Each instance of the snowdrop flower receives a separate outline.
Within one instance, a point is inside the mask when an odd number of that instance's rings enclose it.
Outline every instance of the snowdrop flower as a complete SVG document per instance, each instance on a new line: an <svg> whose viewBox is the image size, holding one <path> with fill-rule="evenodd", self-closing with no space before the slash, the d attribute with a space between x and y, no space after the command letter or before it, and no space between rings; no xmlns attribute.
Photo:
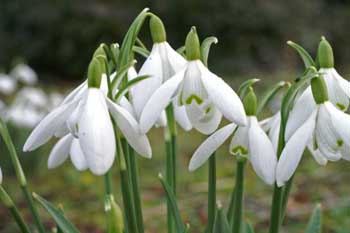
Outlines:
<svg viewBox="0 0 350 233"><path fill-rule="evenodd" d="M23 150L28 151L33 150L45 143L62 129L68 127L73 135L78 138L81 150L84 155L88 167L95 175L101 175L106 173L112 165L115 158L116 145L115 142L115 136L110 114L114 119L118 127L129 143L139 154L147 157L151 157L151 148L148 139L144 134L140 134L137 122L129 112L119 105L108 99L101 86L102 72L100 61L94 57L89 66L88 77L88 88L79 96L75 95L72 99L62 104L45 117L33 131L25 143ZM61 163L56 161L64 161L67 156L68 147L72 148L73 141L71 145L67 136L59 142L51 157L53 162L48 163L53 166ZM75 157L74 153L70 150L71 156Z"/></svg>
<svg viewBox="0 0 350 233"><path fill-rule="evenodd" d="M279 111L276 113L271 117L265 119L259 122L264 131L267 132L270 139L276 152L277 153L279 137L280 128L281 120L281 112Z"/></svg>
<svg viewBox="0 0 350 233"><path fill-rule="evenodd" d="M140 119L143 110L147 102L155 91L165 82L182 69L186 65L186 60L171 47L166 40L166 33L162 22L156 15L152 15L150 19L150 30L154 44L150 54L141 68L139 72L139 76L145 75L149 75L150 77L136 84L130 89L131 101L134 107L137 118ZM178 106L174 100L175 119L183 129L190 130L192 127L189 121L183 106ZM165 110L157 118L156 124L160 126L164 126L166 122Z"/></svg>
<svg viewBox="0 0 350 233"><path fill-rule="evenodd" d="M314 154L319 163L325 160L325 159L333 161L339 160L341 158L349 158L350 144L350 133L349 129L350 125L350 116L346 114L337 108L329 101L325 82L321 77L312 78L311 85L311 89L316 105L307 111L313 111L312 112L296 131L292 134L287 142L278 162L276 174L277 184L279 186L283 186L285 182L289 180L294 173L301 159L301 157L307 145L311 143ZM288 117L293 121L296 121L292 119L299 116L298 115ZM310 106L304 104L303 108L309 108Z"/></svg>
<svg viewBox="0 0 350 233"><path fill-rule="evenodd" d="M82 171L87 169L88 168L88 164L84 154L80 146L79 138L75 138L72 134L67 134L67 135L63 137L56 143L51 152L49 156L48 163L48 168L50 169L55 168L61 165L69 156L70 154L70 158L73 164L77 170Z"/></svg>
<svg viewBox="0 0 350 233"><path fill-rule="evenodd" d="M143 133L147 132L152 126L169 103L175 100L178 106L184 106L188 117L193 127L202 133L206 134L210 134L216 130L221 120L223 114L227 119L240 125L245 125L247 122L243 106L237 94L221 79L207 69L200 60L200 53L199 40L194 26L186 38L186 51L188 62L183 68L156 90L146 104L140 118L140 128Z"/></svg>
<svg viewBox="0 0 350 233"><path fill-rule="evenodd" d="M24 84L31 85L35 84L38 82L38 78L36 72L26 64L21 63L17 65L16 65L11 72L10 75L11 76L15 78L19 81L23 82Z"/></svg>
<svg viewBox="0 0 350 233"><path fill-rule="evenodd" d="M6 95L11 95L16 89L17 85L16 80L15 80L9 76L5 74L0 74L0 93Z"/></svg>
<svg viewBox="0 0 350 233"><path fill-rule="evenodd" d="M277 156L272 144L268 137L260 126L256 117L256 97L252 89L251 89L245 98L244 105L247 116L248 125L244 126L237 126L234 122L220 129L211 135L195 152L191 159L189 166L189 170L192 171L201 166L209 157L213 153L233 134L229 149L230 153L237 156L249 159L252 164L253 168L259 177L266 183L272 185L275 181L275 170L277 162Z"/></svg>

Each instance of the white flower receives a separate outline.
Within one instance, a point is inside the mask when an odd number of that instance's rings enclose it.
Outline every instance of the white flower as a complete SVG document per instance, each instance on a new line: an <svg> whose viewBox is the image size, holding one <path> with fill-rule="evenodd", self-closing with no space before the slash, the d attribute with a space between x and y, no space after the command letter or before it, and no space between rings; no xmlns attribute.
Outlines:
<svg viewBox="0 0 350 233"><path fill-rule="evenodd" d="M140 118L140 127L142 132L147 132L152 126L169 103L175 100L177 106L184 106L188 117L193 127L205 134L210 134L216 130L221 120L222 114L229 120L240 125L246 125L246 117L242 103L237 95L223 80L212 73L204 66L200 60L192 60L187 63L184 68L157 89L146 104Z"/></svg>
<svg viewBox="0 0 350 233"><path fill-rule="evenodd" d="M324 159L335 161L341 158L349 158L350 150L350 116L338 109L330 102L328 101L317 105L314 108L308 109L309 105L304 105L303 107L305 111L303 112L299 108L300 114L294 114L290 120L296 122L295 118L300 116L303 117L304 121L289 138L281 155L277 165L276 177L278 186L283 186L286 181L289 180L294 173L301 159L301 157L307 145L316 152L314 156L319 163L325 163ZM305 120L304 114L307 111L313 111Z"/></svg>
<svg viewBox="0 0 350 233"><path fill-rule="evenodd" d="M12 78L12 77L5 74L0 74L0 93L1 93L5 95L11 95L16 89L17 85L16 80Z"/></svg>
<svg viewBox="0 0 350 233"><path fill-rule="evenodd" d="M277 153L279 137L281 120L281 112L279 111L276 113L271 117L265 119L259 122L259 123L265 132L267 132L270 139L276 152Z"/></svg>
<svg viewBox="0 0 350 233"><path fill-rule="evenodd" d="M186 64L186 60L179 54L165 41L163 42L154 44L149 56L139 71L139 76L145 75L149 75L150 77L136 84L130 89L131 101L134 107L137 118L140 119L143 110L147 102L158 88L171 77L181 70ZM179 106L174 102L175 119L183 129L190 130L192 127L189 121L183 106ZM156 124L162 126L165 122L165 113L164 111L158 116ZM130 78L133 75L129 75Z"/></svg>
<svg viewBox="0 0 350 233"><path fill-rule="evenodd" d="M21 64L16 65L11 72L10 75L11 76L15 78L19 81L23 82L23 83L28 85L32 85L37 83L38 79L36 72L31 68L28 65L24 64L21 63Z"/></svg>
<svg viewBox="0 0 350 233"><path fill-rule="evenodd" d="M209 157L215 151L232 135L233 135L230 145L230 153L234 155L246 157L250 160L255 171L262 180L268 184L272 185L275 181L275 170L277 162L276 154L272 144L268 137L260 126L255 116L247 116L248 126L237 126L233 123L230 124L213 133L195 152L190 161L189 170L192 171L201 166Z"/></svg>
<svg viewBox="0 0 350 233"><path fill-rule="evenodd" d="M95 88L86 88L82 84L78 89L74 90L74 94L69 95L63 103L44 118L33 131L25 143L23 150L30 151L35 149L48 141L53 136L62 136L70 132L78 139L82 151L86 160L88 168L96 175L101 175L108 171L114 162L116 148L114 131L110 116L110 113L117 125L131 146L141 155L147 157L151 157L151 148L148 139L145 134L141 134L137 122L129 112L118 104L114 103L108 99L102 83L101 89ZM54 150L52 155L53 161L64 161L68 153L66 153L69 144L66 140L60 139L64 141L57 145L58 149ZM53 166L60 163L54 162Z"/></svg>

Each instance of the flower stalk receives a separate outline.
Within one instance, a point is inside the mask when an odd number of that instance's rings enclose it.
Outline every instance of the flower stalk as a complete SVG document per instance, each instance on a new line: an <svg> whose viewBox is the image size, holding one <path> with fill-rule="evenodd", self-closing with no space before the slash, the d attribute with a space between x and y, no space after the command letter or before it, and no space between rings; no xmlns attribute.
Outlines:
<svg viewBox="0 0 350 233"><path fill-rule="evenodd" d="M213 232L215 219L216 209L216 158L215 153L210 156L209 160L208 169L208 203L208 224L207 229L208 227L208 233L209 233Z"/></svg>

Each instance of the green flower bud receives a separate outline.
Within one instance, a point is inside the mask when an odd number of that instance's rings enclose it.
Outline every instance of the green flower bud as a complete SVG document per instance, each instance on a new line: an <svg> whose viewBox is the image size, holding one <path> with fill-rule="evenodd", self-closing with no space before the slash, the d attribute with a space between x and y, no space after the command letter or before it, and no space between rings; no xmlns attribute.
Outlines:
<svg viewBox="0 0 350 233"><path fill-rule="evenodd" d="M248 116L252 116L256 115L257 107L257 99L252 87L249 87L249 88L248 92L244 98L243 102L245 111L247 115Z"/></svg>
<svg viewBox="0 0 350 233"><path fill-rule="evenodd" d="M88 87L91 88L95 87L96 88L100 88L102 74L103 74L102 64L98 58L94 57L91 61L88 68Z"/></svg>
<svg viewBox="0 0 350 233"><path fill-rule="evenodd" d="M103 56L106 57L106 52L105 54L104 46L106 46L103 42L95 51L93 55L93 57L99 56Z"/></svg>
<svg viewBox="0 0 350 233"><path fill-rule="evenodd" d="M333 68L334 66L334 61L333 50L331 46L325 37L321 37L321 40L319 44L317 58L318 58L318 62L320 66L320 68Z"/></svg>
<svg viewBox="0 0 350 233"><path fill-rule="evenodd" d="M105 210L107 214L108 221L108 232L123 233L124 231L124 221L122 212L119 206L115 201L113 196L111 195L110 195L106 198L105 205Z"/></svg>
<svg viewBox="0 0 350 233"><path fill-rule="evenodd" d="M198 36L196 31L196 27L193 26L188 34L186 38L185 46L186 50L186 54L187 58L190 62L192 60L196 60L200 59L200 44Z"/></svg>
<svg viewBox="0 0 350 233"><path fill-rule="evenodd" d="M153 42L156 43L160 43L166 41L166 33L165 28L163 23L159 17L153 14L152 15L150 19L150 30Z"/></svg>
<svg viewBox="0 0 350 233"><path fill-rule="evenodd" d="M318 76L318 77L313 78L311 81L311 86L312 92L314 99L317 104L321 104L328 100L328 96L327 87L323 78Z"/></svg>

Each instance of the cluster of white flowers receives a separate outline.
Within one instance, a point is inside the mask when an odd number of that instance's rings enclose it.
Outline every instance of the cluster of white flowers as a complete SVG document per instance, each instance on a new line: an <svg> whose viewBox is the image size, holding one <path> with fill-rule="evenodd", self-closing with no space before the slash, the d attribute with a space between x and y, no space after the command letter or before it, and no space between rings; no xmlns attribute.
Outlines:
<svg viewBox="0 0 350 233"><path fill-rule="evenodd" d="M186 40L186 57L182 56L171 47L167 41L163 26L159 18L151 16L151 32L154 43L152 50L138 72L134 67L129 68L127 75L129 81L144 75L150 76L138 82L129 89L128 98L123 97L118 100L108 97L109 88L106 70L97 68L99 61L95 56L90 64L87 80L73 91L62 103L41 121L33 131L24 146L24 151L31 151L45 143L53 136L60 138L49 156L48 167L53 168L59 166L70 156L75 167L79 170L89 169L96 175L105 174L114 163L116 151L116 134L121 133L132 147L141 155L150 158L152 154L151 146L146 135L153 126L166 126L167 122L165 111L168 106L172 106L176 122L186 131L193 129L210 136L195 152L189 164L189 170L197 170L232 134L232 139L229 148L230 153L250 161L257 175L270 186L276 182L281 187L294 173L306 146L322 166L329 160L350 159L349 149L350 145L349 116L343 112L349 108L350 83L339 75L331 65L320 63L319 78L295 99L294 106L289 115L284 137L286 144L278 159L278 150L281 122L281 111L277 112L274 116L259 123L256 114L257 99L251 86L242 102L232 88L205 66L201 60L200 44L195 27L191 28ZM217 130L223 116L232 123ZM110 78L112 83L117 76L116 71ZM322 91L323 87L326 94L321 98L318 93ZM118 92L117 88L111 91L114 97ZM320 80L324 80L326 85L319 85ZM323 38L320 47L327 43Z"/></svg>

